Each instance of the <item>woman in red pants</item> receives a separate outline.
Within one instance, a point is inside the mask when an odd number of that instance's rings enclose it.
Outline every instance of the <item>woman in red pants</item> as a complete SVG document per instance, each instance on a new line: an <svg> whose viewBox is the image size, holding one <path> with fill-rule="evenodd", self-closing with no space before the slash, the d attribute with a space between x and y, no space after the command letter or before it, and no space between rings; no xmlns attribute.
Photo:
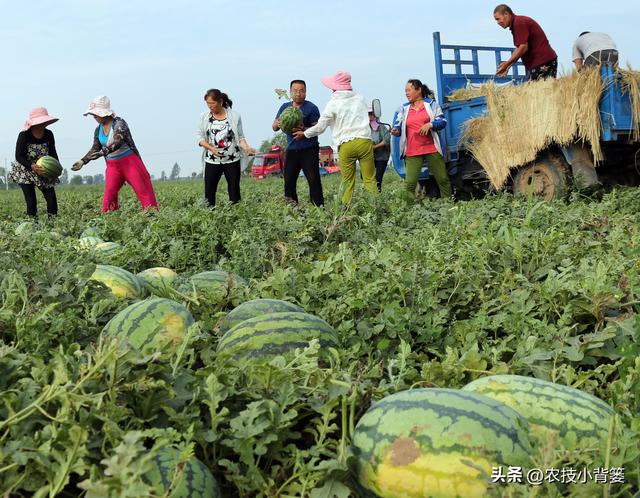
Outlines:
<svg viewBox="0 0 640 498"><path fill-rule="evenodd" d="M77 171L90 161L104 156L106 160L105 188L102 206L102 211L106 212L118 209L118 193L125 182L131 185L143 209L152 207L157 208L157 202L149 174L142 160L133 140L128 126L125 120L117 116L111 108L109 99L105 96L99 96L92 101L84 115L92 115L99 124L94 133L93 145L87 154L79 161L73 164L72 170Z"/></svg>

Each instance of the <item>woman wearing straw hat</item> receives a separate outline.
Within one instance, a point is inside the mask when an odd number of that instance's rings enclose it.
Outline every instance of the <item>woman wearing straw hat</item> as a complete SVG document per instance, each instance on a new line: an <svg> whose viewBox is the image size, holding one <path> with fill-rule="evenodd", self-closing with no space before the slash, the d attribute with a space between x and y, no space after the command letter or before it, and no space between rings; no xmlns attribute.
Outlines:
<svg viewBox="0 0 640 498"><path fill-rule="evenodd" d="M133 140L128 126L125 120L117 116L111 108L109 98L105 96L99 96L92 101L83 116L92 115L99 125L95 130L93 144L88 153L80 160L73 164L72 170L77 171L90 161L104 156L106 161L105 187L102 206L102 211L106 212L119 209L118 193L126 181L130 184L136 195L143 209L158 206L149 174L141 158L138 150Z"/></svg>
<svg viewBox="0 0 640 498"><path fill-rule="evenodd" d="M334 75L321 78L321 82L333 92L331 99L321 114L317 124L303 131L294 132L294 137L299 140L320 135L330 125L332 129L333 141L337 144L342 178L341 186L343 204L351 201L355 184L355 163L359 162L365 189L374 195L378 194L376 183L374 157L368 113L368 107L363 97L353 91L351 84L351 75L344 71L339 71Z"/></svg>
<svg viewBox="0 0 640 498"><path fill-rule="evenodd" d="M400 136L400 153L405 162L406 176L406 196L410 201L415 199L415 191L424 162L428 161L430 174L435 178L442 198L450 198L452 194L452 189L443 156L439 137L437 132L445 128L447 122L441 109L429 88L417 79L410 79L405 86L405 92L408 102L402 106L395 117L391 133L396 136Z"/></svg>
<svg viewBox="0 0 640 498"><path fill-rule="evenodd" d="M31 111L17 139L15 157L17 161L13 163L9 178L21 187L26 203L27 215L31 217L37 217L37 201L35 187L39 188L45 198L47 206L47 213L50 218L56 215L58 210L56 193L53 186L58 182L59 178L46 178L40 168L36 163L38 159L44 156L51 156L58 159L53 133L45 127L59 120L48 115L47 109L39 106Z"/></svg>

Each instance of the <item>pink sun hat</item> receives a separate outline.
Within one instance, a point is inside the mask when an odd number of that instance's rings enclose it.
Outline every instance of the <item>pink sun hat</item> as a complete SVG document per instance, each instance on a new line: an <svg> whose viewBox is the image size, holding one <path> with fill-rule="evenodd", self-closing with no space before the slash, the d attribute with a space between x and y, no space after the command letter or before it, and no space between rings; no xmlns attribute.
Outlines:
<svg viewBox="0 0 640 498"><path fill-rule="evenodd" d="M47 109L43 107L37 107L30 111L28 118L25 122L23 126L23 131L29 130L32 126L42 124L46 126L55 122L59 120L49 115Z"/></svg>
<svg viewBox="0 0 640 498"><path fill-rule="evenodd" d="M335 91L346 90L352 90L351 81L351 76L349 72L343 71L339 71L334 74L335 75L322 77L321 80L322 84L330 89Z"/></svg>
<svg viewBox="0 0 640 498"><path fill-rule="evenodd" d="M115 112L111 109L110 100L107 96L98 96L92 100L87 109L83 114L85 116L89 115L89 114L100 117L115 116Z"/></svg>

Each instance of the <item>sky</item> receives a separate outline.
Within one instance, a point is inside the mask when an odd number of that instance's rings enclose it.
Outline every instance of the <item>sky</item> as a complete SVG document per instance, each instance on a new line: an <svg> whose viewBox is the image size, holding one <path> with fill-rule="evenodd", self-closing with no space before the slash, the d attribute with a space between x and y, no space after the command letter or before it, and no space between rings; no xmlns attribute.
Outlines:
<svg viewBox="0 0 640 498"><path fill-rule="evenodd" d="M283 2L245 0L171 1L112 0L101 2L83 0L0 0L0 167L14 159L15 141L32 107L43 106L60 121L51 125L61 162L67 168L90 149L96 121L81 115L95 95L109 95L114 111L128 122L148 171L158 178L163 170L168 176L174 163L179 162L182 177L202 170L196 136L198 117L207 109L202 97L208 88L218 88L227 93L241 116L247 141L255 148L274 135L270 127L280 103L273 89L287 88L291 78L307 80L307 98L322 110L332 93L320 83L320 77L344 69L352 74L353 89L368 99L381 98L384 122L390 120L393 112L404 100L404 86L408 78L418 78L436 89L432 33L439 30L443 43L511 47L511 33L498 27L491 14L497 2L450 0L446 2L345 1ZM640 68L640 48L637 23L640 18L640 2L631 0L583 1L518 0L508 3L517 14L528 15L540 23L559 56L560 69L571 69L571 47L581 31L603 31L611 35L619 47L621 62ZM87 164L81 173L94 175L105 172L103 159ZM329 129L320 138L321 144L332 144Z"/></svg>

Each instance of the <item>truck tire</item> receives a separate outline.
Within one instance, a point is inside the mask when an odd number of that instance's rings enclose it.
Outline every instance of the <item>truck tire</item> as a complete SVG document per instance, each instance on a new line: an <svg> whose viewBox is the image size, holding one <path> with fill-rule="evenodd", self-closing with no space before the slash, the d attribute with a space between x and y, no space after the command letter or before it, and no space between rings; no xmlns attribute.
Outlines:
<svg viewBox="0 0 640 498"><path fill-rule="evenodd" d="M540 157L533 163L519 169L514 178L513 185L513 191L514 195L527 195L531 192L535 195L543 198L548 201L561 198L566 194L568 185L568 169L563 159L553 155L549 154Z"/></svg>

